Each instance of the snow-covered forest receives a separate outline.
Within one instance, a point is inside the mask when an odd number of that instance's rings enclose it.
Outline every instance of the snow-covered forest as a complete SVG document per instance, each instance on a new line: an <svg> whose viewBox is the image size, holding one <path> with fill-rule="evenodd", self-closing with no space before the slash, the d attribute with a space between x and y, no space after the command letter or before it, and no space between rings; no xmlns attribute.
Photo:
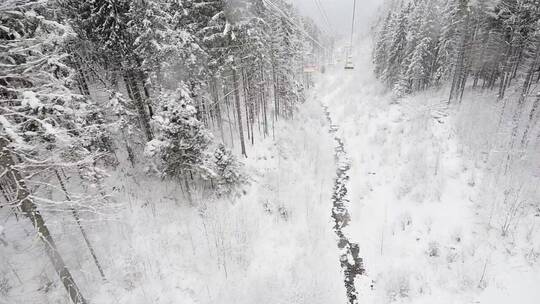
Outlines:
<svg viewBox="0 0 540 304"><path fill-rule="evenodd" d="M431 303L534 304L540 301L540 2L536 0L0 0L0 304L50 304L297 303Z"/></svg>

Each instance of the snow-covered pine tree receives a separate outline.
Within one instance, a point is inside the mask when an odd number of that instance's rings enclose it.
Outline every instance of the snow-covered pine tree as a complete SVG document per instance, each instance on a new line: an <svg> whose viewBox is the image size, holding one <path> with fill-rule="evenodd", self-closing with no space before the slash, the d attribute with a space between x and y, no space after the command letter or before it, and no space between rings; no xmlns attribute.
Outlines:
<svg viewBox="0 0 540 304"><path fill-rule="evenodd" d="M376 44L374 48L373 55L374 70L375 74L380 79L387 67L387 61L389 49L388 48L389 41L388 39L393 15L391 10L389 10L385 19L381 27L378 31Z"/></svg>
<svg viewBox="0 0 540 304"><path fill-rule="evenodd" d="M448 102L455 100L461 101L469 74L469 66L471 42L473 35L470 30L471 18L470 5L469 0L459 0L457 2L456 21L457 19L456 29L457 37L458 41L453 66L453 72L450 93Z"/></svg>
<svg viewBox="0 0 540 304"><path fill-rule="evenodd" d="M201 122L196 117L196 110L191 99L188 89L183 85L175 91L164 91L159 97L159 106L156 110L155 119L156 138L148 142L145 153L153 160L153 172L164 178L171 178L179 180L191 178L195 175L206 174L204 166L208 148L211 142L212 138Z"/></svg>
<svg viewBox="0 0 540 304"><path fill-rule="evenodd" d="M409 57L413 52L415 47L426 34L423 30L422 26L426 17L427 9L426 1L422 0L414 0L410 2L409 9L409 13L407 17L407 43L405 52Z"/></svg>
<svg viewBox="0 0 540 304"><path fill-rule="evenodd" d="M529 142L533 142L530 137L534 132L534 127L540 127L537 122L538 118L538 113L540 109L540 94L532 90L534 82L538 83L540 80L540 21L540 3L532 1L525 1L525 7L524 12L528 12L524 18L527 37L524 44L523 57L522 61L524 68L521 68L525 76L521 92L521 98L525 100L531 100L532 105L526 118L526 123L520 143L521 148L527 148ZM535 73L537 73L535 80Z"/></svg>
<svg viewBox="0 0 540 304"><path fill-rule="evenodd" d="M411 91L416 91L424 89L429 83L432 70L433 60L433 36L435 36L433 23L434 13L431 5L424 1L416 2L412 16L414 21L411 25L410 31L413 32L408 39L408 43L407 47L410 51L406 60L408 64L405 71L406 78L409 80Z"/></svg>
<svg viewBox="0 0 540 304"><path fill-rule="evenodd" d="M111 0L96 0L85 2L73 0L67 0L60 3L70 23L81 38L89 41L95 45L97 51L108 69L119 71L122 75L126 90L136 106L142 130L147 141L151 140L153 136L151 132L150 121L151 110L148 106L144 90L143 70L141 66L143 58L135 51L141 42L136 40L139 34L131 29L131 24L140 17L131 13L136 12L135 5L140 3L144 5L145 1Z"/></svg>
<svg viewBox="0 0 540 304"><path fill-rule="evenodd" d="M154 87L153 83L158 79L165 83L156 83L156 85L174 86L173 82L181 77L188 78L184 73L177 72L178 69L194 68L193 64L197 64L198 46L194 44L194 40L190 33L180 26L181 22L185 18L182 3L174 0L143 0L131 2L129 12L128 31L134 40L133 45L134 67L140 69L145 90L150 90ZM147 97L150 93L144 92Z"/></svg>
<svg viewBox="0 0 540 304"><path fill-rule="evenodd" d="M190 87L191 95L197 110L197 116L209 129L218 124L221 131L223 128L223 122L221 116L221 103L218 102L219 96L217 93L219 85L218 80L224 67L223 64L227 56L221 56L227 51L224 47L226 42L224 32L226 21L225 22L224 8L225 2L221 0L210 1L200 0L190 0L182 3L182 16L179 16L179 21L176 27L189 33L194 41L191 45L197 45L197 50L192 52L193 63L183 69L189 71L189 76L184 80Z"/></svg>
<svg viewBox="0 0 540 304"><path fill-rule="evenodd" d="M234 76L236 64L235 58L242 48L246 49L247 45L242 45L237 38L237 29L227 1L221 0L210 1L192 0L185 3L187 17L183 26L194 36L204 52L205 62L199 66L201 77L195 85L193 78L187 80L191 87L198 86L207 92L194 100L200 118L209 128L216 124L224 138L223 123L224 119L222 103L226 103L224 106L229 117L232 109L234 121L239 133L242 154L246 155L244 128L242 116L239 81L230 81L226 78ZM235 103L229 103L229 96L234 92ZM231 131L231 143L233 141L231 120L228 127ZM242 3L238 3L236 10L243 9ZM220 100L221 90L224 98Z"/></svg>
<svg viewBox="0 0 540 304"><path fill-rule="evenodd" d="M411 83L411 90L416 91L424 89L428 83L429 77L431 53L430 49L431 45L431 39L428 35L419 41L412 52L410 62L406 72L407 76Z"/></svg>
<svg viewBox="0 0 540 304"><path fill-rule="evenodd" d="M260 121L261 114L267 118L263 120L263 135L268 133L267 103L265 99L269 95L267 89L268 85L267 80L271 78L269 73L271 57L268 48L270 41L270 27L264 19L268 12L265 6L259 1L255 1L251 6L247 7L248 13L242 13L250 17L243 18L237 24L238 29L236 35L237 43L244 47L239 47L237 56L242 59L239 60L242 86L244 98L246 119L246 127L248 136L253 146L255 138L255 131L258 130L261 134ZM256 130L256 123L259 127Z"/></svg>
<svg viewBox="0 0 540 304"><path fill-rule="evenodd" d="M437 42L436 53L437 55L434 62L434 70L435 72L432 77L432 82L437 84L443 81L447 81L450 77L452 70L454 59L456 57L457 37L456 31L457 13L458 8L455 0L446 0L443 10L441 13L441 32Z"/></svg>
<svg viewBox="0 0 540 304"><path fill-rule="evenodd" d="M487 24L490 20L488 2L490 0L480 0L471 8L473 17L474 31L471 48L470 64L471 74L474 78L473 87L476 87L488 66L490 43L490 29Z"/></svg>
<svg viewBox="0 0 540 304"><path fill-rule="evenodd" d="M269 8L268 21L271 27L271 47L272 75L274 91L274 111L275 117L282 115L286 117L291 115L294 111L295 104L303 99L302 95L303 87L296 71L301 68L302 62L304 52L303 39L297 27L302 24L296 17L295 12L290 5L282 1L274 1L280 10ZM287 12L289 15L282 15Z"/></svg>
<svg viewBox="0 0 540 304"><path fill-rule="evenodd" d="M0 95L3 101L0 108L1 142L2 192L10 207L14 208L30 219L37 232L53 265L72 301L77 304L86 302L64 262L46 225L42 213L50 203L58 210L64 209L73 214L89 248L94 253L79 220L78 211L73 204L83 207L96 201L90 196L75 202L68 195L66 185L59 172L83 170L94 166L101 149L108 150L107 140L108 136L100 124L99 111L82 95L73 94L70 87L74 84L75 71L69 68L66 64L70 55L64 51L65 40L74 35L69 28L50 19L50 7L45 3L30 1L19 1L0 4L0 38L2 42L0 49L0 63L3 67L0 71ZM43 198L43 194L49 192L51 185L60 183L67 200L62 203ZM95 263L101 269L94 254Z"/></svg>
<svg viewBox="0 0 540 304"><path fill-rule="evenodd" d="M389 47L388 59L386 69L383 74L382 80L388 85L392 87L398 81L403 69L406 67L403 66L403 61L406 56L407 37L408 25L408 16L410 11L411 5L409 4L402 7L399 12L396 12L392 23L391 36Z"/></svg>
<svg viewBox="0 0 540 304"><path fill-rule="evenodd" d="M407 76L411 84L411 91L421 90L430 85L430 81L434 72L434 63L436 56L436 47L434 42L438 34L435 22L438 7L437 3L434 4L426 1L420 1L415 8L414 18L418 19L415 23L416 28L413 40L409 41L410 52L409 57L409 64L407 68Z"/></svg>
<svg viewBox="0 0 540 304"><path fill-rule="evenodd" d="M529 71L531 53L528 49L534 49L534 36L540 4L533 0L503 0L494 2L487 0L470 1L462 0L442 0L432 1L414 0L402 4L400 8L391 9L378 33L378 37L374 50L375 74L399 95L408 91L415 91L430 85L437 85L451 82L450 100L461 100L470 75L473 75L472 87L477 87L482 80L482 88L497 89L499 98L504 98L506 90L515 80ZM406 41L405 49L400 48L398 41ZM396 39L405 35L406 39ZM386 38L384 32L390 33ZM384 53L386 47L390 52Z"/></svg>

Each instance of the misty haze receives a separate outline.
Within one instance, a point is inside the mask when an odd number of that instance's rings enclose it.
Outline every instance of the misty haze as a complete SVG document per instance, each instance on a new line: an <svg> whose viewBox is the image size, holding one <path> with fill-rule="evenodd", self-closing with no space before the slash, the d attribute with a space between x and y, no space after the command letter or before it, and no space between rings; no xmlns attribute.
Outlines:
<svg viewBox="0 0 540 304"><path fill-rule="evenodd" d="M540 304L540 2L536 0L0 0L0 304Z"/></svg>

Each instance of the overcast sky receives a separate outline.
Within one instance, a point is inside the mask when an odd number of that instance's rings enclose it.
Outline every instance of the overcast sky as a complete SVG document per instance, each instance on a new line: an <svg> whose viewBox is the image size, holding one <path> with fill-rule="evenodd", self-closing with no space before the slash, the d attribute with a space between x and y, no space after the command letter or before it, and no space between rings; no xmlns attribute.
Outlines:
<svg viewBox="0 0 540 304"><path fill-rule="evenodd" d="M327 14L332 27L341 35L349 35L351 29L353 5L354 0L319 0ZM362 32L367 29L377 12L377 8L382 4L384 0L357 0L356 9L356 27L355 31ZM323 20L315 4L317 0L289 0L305 15L309 16L317 22L321 28L324 26Z"/></svg>

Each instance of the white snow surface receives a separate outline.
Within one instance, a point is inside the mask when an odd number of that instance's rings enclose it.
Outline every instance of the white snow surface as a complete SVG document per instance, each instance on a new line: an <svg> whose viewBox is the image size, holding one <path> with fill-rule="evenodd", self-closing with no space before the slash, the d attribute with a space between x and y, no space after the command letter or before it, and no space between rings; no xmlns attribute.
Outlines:
<svg viewBox="0 0 540 304"><path fill-rule="evenodd" d="M358 245L368 274L358 281L359 303L429 303L536 304L540 298L540 272L536 260L540 255L539 216L522 216L513 233L503 237L498 229L498 209L490 212L492 205L485 202L487 168L469 155L470 139L462 128L473 120L457 119L460 109L445 106L445 92L432 90L395 102L371 73L367 42L355 57L356 70L346 71L338 66L317 77L315 87L292 121L281 120L275 130L275 139L269 137L248 148L247 170L253 179L247 195L236 201L212 201L197 195L190 204L177 183L161 181L129 169L116 172L109 178L108 190L114 190L116 200L125 206L113 219L101 220L99 215L83 214L85 227L104 268L107 281L101 281L71 216L55 214L56 221L47 222L62 254L85 295L92 304L254 303L269 304L344 304L346 300L335 236L331 228L331 195L336 166L332 152L333 144L320 103L328 105L333 120L337 123L352 165L348 186L352 221L346 232ZM0 278L7 277L10 287L7 295L0 293L0 304L70 303L28 221L3 214L0 250ZM44 217L49 220L54 211L46 211ZM61 198L63 193L52 193L53 197Z"/></svg>
<svg viewBox="0 0 540 304"><path fill-rule="evenodd" d="M340 127L341 137L351 160L349 191L352 220L348 230L351 240L358 243L367 269L367 277L359 281L360 303L484 303L488 304L509 303L540 303L540 270L536 262L540 248L538 228L540 221L538 215L519 215L512 235L502 237L494 215L503 210L491 210L491 217L486 216L485 209L493 209L495 205L485 199L491 189L484 185L483 176L491 171L463 151L471 150L469 136L488 136L477 125L483 123L490 125L497 113L483 121L476 112L462 119L464 109L446 105L446 89L432 90L397 101L393 99L373 76L370 62L369 43L365 43L356 56L356 69L345 71L339 66L318 78L314 97L329 107L333 119ZM484 102L474 94L462 104ZM527 233L519 233L520 227L527 227ZM471 128L464 130L465 120ZM485 101L483 112L488 105Z"/></svg>
<svg viewBox="0 0 540 304"><path fill-rule="evenodd" d="M199 195L198 189L193 189L194 201L191 205L182 193L179 184L144 175L140 169L123 169L109 177L107 190L114 188L115 199L124 206L112 219L102 220L100 215L84 214L84 225L104 269L107 282L101 280L71 216L55 213L54 222L50 213L45 211L44 216L64 258L86 298L93 304L106 304L247 303L305 303L336 304L345 302L345 290L340 272L338 252L331 222L331 196L335 167L333 160L333 142L327 131L326 121L319 103L309 102L304 105L293 121L281 120L275 128L275 140L271 136L248 148L249 158L244 161L252 182L246 195L234 202L227 200L210 200ZM27 220L7 216L4 233L9 246L3 247L0 243L0 269L4 270L11 286L8 296L0 295L0 304L70 303L38 240L27 233L33 230ZM62 193L53 193L55 197L61 198ZM16 276L10 269L18 271Z"/></svg>

